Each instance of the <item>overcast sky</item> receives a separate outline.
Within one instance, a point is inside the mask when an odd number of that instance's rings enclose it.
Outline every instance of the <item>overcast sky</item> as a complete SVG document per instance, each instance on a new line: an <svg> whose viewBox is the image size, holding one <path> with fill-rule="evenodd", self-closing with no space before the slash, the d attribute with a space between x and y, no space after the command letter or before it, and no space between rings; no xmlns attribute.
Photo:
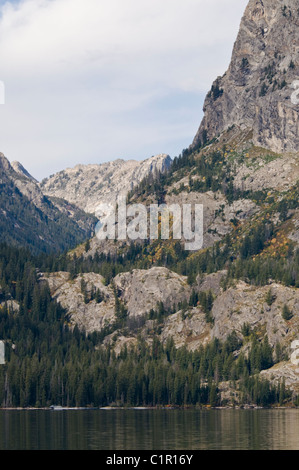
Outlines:
<svg viewBox="0 0 299 470"><path fill-rule="evenodd" d="M248 0L40 0L0 1L0 79L5 83L5 104L0 106L0 149L10 161L18 160L39 180L62 169L81 163L100 163L119 158L140 160L159 153L166 153L174 157L190 145L201 121L204 97L216 77L223 74L228 67L241 18Z"/></svg>

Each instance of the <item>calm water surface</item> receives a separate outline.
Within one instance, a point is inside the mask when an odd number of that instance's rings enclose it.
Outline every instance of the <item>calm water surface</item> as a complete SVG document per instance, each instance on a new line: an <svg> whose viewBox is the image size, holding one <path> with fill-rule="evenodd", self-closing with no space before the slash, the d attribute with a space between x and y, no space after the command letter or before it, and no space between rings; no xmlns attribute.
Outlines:
<svg viewBox="0 0 299 470"><path fill-rule="evenodd" d="M211 410L207 411L175 410L108 410L30 411L0 410L0 450L299 450L299 410Z"/></svg>

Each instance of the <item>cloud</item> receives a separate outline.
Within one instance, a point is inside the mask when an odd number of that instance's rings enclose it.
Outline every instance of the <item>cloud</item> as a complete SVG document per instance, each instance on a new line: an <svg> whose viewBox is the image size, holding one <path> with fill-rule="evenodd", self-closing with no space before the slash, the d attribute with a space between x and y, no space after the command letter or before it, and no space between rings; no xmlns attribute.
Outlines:
<svg viewBox="0 0 299 470"><path fill-rule="evenodd" d="M227 68L246 0L115 0L24 0L1 4L0 33L1 79L6 85L6 104L0 108L0 147L10 160L18 159L39 179L67 166L105 161L120 157L129 158L145 158L159 152L177 154L191 142L201 120L203 99L213 80Z"/></svg>

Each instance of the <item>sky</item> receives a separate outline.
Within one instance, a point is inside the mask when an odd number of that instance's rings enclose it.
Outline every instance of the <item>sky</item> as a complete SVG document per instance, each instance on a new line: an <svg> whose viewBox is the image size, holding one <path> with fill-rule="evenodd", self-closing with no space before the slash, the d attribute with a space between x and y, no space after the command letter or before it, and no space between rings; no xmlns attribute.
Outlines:
<svg viewBox="0 0 299 470"><path fill-rule="evenodd" d="M13 0L0 0L0 80L5 86L5 103L0 105L0 150L10 161L17 160L38 180L77 164L102 163L120 158L142 160L163 152L174 158L191 144L202 119L204 98L216 78L227 70L242 16L249 0Z"/></svg>

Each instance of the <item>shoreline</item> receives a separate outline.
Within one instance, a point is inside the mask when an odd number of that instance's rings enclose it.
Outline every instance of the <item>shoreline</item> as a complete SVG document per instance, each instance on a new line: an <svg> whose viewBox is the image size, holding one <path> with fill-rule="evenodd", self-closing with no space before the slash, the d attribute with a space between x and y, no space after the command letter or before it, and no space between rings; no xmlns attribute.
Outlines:
<svg viewBox="0 0 299 470"><path fill-rule="evenodd" d="M246 411L251 410L298 410L299 407L293 406L279 406L263 407L255 405L237 405L235 406L223 406L213 407L209 406L195 407L197 406L191 407L167 406L151 407L118 407L114 406L98 407L63 407L59 406L45 407L0 407L0 411L72 411L207 411L216 410L220 411L227 410L242 410Z"/></svg>

